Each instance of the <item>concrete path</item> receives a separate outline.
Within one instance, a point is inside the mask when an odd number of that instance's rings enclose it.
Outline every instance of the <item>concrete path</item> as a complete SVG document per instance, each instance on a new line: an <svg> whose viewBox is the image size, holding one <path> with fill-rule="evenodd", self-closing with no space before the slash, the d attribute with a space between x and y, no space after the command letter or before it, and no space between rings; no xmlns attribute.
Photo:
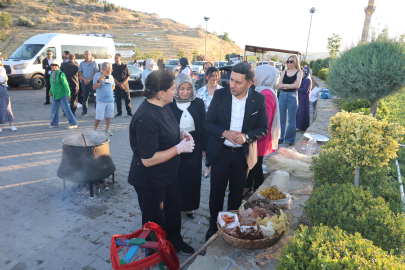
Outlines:
<svg viewBox="0 0 405 270"><path fill-rule="evenodd" d="M111 137L110 146L112 158L117 169L115 175L116 184L112 184L111 177L106 183L100 186L100 193L96 188L96 197L92 199L88 197L89 193L88 188L69 182L64 191L62 181L57 177L56 172L60 164L63 138L70 135L93 129L93 122L95 114L94 103L90 103L87 118L77 118L79 126L78 130L66 130L67 120L60 111L60 127L53 129L47 129L50 122L51 105L44 105L45 89L37 90L23 87L9 90L17 131L13 132L4 124L0 138L0 269L24 270L47 269L95 269L99 270L111 269L110 254L109 248L112 235L131 233L141 228L141 215L135 190L126 182L132 156L129 140L128 129L131 118L123 117L112 120L111 130L115 135ZM205 241L205 234L208 228L208 211L209 181L202 180L201 204L194 220L190 220L182 213L182 234L186 241L197 250ZM140 96L133 96L131 101L134 112L144 99ZM178 254L182 263L189 257ZM100 127L101 131L106 126L102 120ZM77 115L83 111L78 108Z"/></svg>

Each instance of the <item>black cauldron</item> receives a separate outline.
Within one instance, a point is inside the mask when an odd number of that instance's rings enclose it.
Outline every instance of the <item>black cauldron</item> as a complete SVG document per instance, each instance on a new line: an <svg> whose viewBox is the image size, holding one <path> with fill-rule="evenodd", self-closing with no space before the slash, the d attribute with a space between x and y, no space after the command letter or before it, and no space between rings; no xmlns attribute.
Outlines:
<svg viewBox="0 0 405 270"><path fill-rule="evenodd" d="M56 175L64 181L64 188L66 180L78 183L89 183L90 187L90 196L93 196L93 183L113 175L113 183L114 181L114 173L116 169L111 157L109 145L110 138L103 134L95 132L85 133L67 137L62 140L63 144L62 160ZM86 141L86 146L83 139L83 135Z"/></svg>

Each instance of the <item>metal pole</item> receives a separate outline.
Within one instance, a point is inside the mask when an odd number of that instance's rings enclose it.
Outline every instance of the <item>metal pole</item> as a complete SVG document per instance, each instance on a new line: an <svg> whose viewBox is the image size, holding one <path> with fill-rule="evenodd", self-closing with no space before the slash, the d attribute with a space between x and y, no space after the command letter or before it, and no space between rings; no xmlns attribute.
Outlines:
<svg viewBox="0 0 405 270"><path fill-rule="evenodd" d="M312 18L313 14L311 11L311 16L310 25L308 37L307 45L306 52L304 58L304 60L306 60L308 47L310 34L311 27L312 23Z"/></svg>
<svg viewBox="0 0 405 270"><path fill-rule="evenodd" d="M223 36L221 33L221 40L220 53L220 61L222 61L222 36Z"/></svg>
<svg viewBox="0 0 405 270"><path fill-rule="evenodd" d="M207 20L206 23L206 28L205 43L205 55L204 59L206 62L206 52L207 38Z"/></svg>

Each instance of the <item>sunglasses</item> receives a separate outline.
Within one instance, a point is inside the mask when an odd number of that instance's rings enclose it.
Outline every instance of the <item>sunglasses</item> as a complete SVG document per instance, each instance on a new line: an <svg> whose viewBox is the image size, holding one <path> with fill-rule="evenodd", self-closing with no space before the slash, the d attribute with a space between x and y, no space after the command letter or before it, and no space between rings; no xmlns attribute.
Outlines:
<svg viewBox="0 0 405 270"><path fill-rule="evenodd" d="M292 60L290 61L286 61L287 64L291 64L295 62Z"/></svg>
<svg viewBox="0 0 405 270"><path fill-rule="evenodd" d="M56 64L51 64L51 66L59 66Z"/></svg>

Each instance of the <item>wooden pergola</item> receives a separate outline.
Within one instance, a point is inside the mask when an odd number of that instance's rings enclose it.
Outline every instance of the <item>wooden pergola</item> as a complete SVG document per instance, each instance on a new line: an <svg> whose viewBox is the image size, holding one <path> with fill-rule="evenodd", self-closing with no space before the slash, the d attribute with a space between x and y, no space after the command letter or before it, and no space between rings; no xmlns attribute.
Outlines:
<svg viewBox="0 0 405 270"><path fill-rule="evenodd" d="M270 52L275 52L288 53L292 54L299 55L300 59L301 62L302 58L302 54L303 56L304 54L298 51L281 49L271 48L248 45L245 45L245 50L244 57L246 60L246 52L254 52L255 54L260 53L262 54L262 65L263 63L263 54L268 53L269 55L269 60L270 58Z"/></svg>

